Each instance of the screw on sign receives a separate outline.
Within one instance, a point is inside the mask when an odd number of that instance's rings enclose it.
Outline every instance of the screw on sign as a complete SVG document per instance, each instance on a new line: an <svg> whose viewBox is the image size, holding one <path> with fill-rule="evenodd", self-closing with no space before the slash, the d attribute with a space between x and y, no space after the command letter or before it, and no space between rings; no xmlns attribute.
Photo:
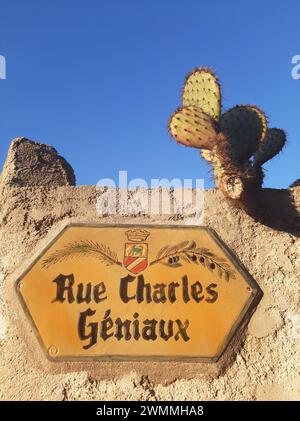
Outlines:
<svg viewBox="0 0 300 421"><path fill-rule="evenodd" d="M249 319L262 296L262 292L256 283L222 242L212 231L204 227L69 225L46 247L19 278L17 292L29 320L33 325L47 357L51 359L76 360L110 358L192 360L215 361L219 359L241 324Z"/></svg>

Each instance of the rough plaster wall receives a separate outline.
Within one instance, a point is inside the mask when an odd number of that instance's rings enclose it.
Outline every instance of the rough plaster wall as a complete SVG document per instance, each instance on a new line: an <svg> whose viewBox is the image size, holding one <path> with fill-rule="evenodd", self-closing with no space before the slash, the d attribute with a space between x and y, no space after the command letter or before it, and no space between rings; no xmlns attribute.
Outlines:
<svg viewBox="0 0 300 421"><path fill-rule="evenodd" d="M45 399L62 400L82 399L95 400L123 399L134 400L205 400L300 399L300 319L299 281L300 277L299 256L299 241L296 226L300 220L289 207L287 197L292 200L293 206L300 206L300 187L288 192L284 190L266 190L262 194L270 213L265 212L256 220L243 210L232 208L216 190L205 191L205 224L213 228L236 254L264 291L264 296L252 318L236 355L224 372L215 377L203 377L195 365L186 365L187 379L170 379L166 372L176 370L176 363L162 364L158 367L162 374L160 379L151 374L151 362L143 374L143 366L130 363L116 365L118 370L107 369L105 380L91 370L73 371L72 366L66 371L60 369L53 371L39 362L43 358L32 331L22 334L27 325L22 319L17 299L13 292L13 283L19 270L40 248L43 243L68 222L110 223L131 222L166 222L161 218L153 219L110 217L100 219L96 212L97 190L92 186L30 187L9 186L5 184L0 186L1 194L0 227L0 271L0 399L41 400ZM265 218L271 226L260 223Z"/></svg>

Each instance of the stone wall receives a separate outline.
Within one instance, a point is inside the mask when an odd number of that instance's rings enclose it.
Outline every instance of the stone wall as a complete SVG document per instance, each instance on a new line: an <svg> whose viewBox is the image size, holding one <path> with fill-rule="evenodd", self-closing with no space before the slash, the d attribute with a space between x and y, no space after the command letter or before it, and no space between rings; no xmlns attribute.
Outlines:
<svg viewBox="0 0 300 421"><path fill-rule="evenodd" d="M1 206L0 211L0 354L0 399L19 400L43 399L58 400L86 399L97 400L114 399L183 400L207 400L300 399L300 313L299 284L300 276L299 253L299 229L300 187L287 190L265 189L254 198L247 211L233 207L215 190L205 191L204 223L215 230L228 246L237 256L263 290L264 296L246 329L241 331L219 365L209 365L209 371L203 364L176 362L96 362L92 364L59 364L46 362L38 343L22 311L14 289L14 283L19 273L57 232L69 222L100 223L169 223L168 218L147 216L131 217L99 217L96 211L97 190L92 186L75 186L75 177L71 167L53 148L18 138L12 143L0 179Z"/></svg>

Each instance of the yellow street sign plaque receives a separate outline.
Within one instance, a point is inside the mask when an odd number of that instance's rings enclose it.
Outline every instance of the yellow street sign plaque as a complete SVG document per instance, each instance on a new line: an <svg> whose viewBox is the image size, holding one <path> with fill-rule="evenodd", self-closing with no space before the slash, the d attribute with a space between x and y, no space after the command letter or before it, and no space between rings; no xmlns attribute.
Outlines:
<svg viewBox="0 0 300 421"><path fill-rule="evenodd" d="M249 318L262 296L259 286L242 267L213 232L206 227L145 226L69 225L53 240L17 281L18 295L48 358L56 360L111 359L191 359L215 361L220 357L241 323Z"/></svg>

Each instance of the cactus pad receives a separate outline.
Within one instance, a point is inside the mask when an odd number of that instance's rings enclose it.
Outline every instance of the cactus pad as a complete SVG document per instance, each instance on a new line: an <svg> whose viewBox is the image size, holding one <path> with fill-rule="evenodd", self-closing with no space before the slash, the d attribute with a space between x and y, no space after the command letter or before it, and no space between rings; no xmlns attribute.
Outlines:
<svg viewBox="0 0 300 421"><path fill-rule="evenodd" d="M268 128L268 123L267 118L264 112L258 107L254 105L246 105L247 108L252 110L256 112L258 115L261 121L262 125L262 135L260 141L263 142L266 136Z"/></svg>
<svg viewBox="0 0 300 421"><path fill-rule="evenodd" d="M216 76L209 68L198 68L193 71L187 76L183 90L182 97L182 102L183 106L196 106L201 109L211 117L217 121L220 121L221 103L221 98L220 85Z"/></svg>
<svg viewBox="0 0 300 421"><path fill-rule="evenodd" d="M286 135L284 131L280 129L274 128L270 128L267 132L266 138L257 151L254 156L253 163L254 166L261 166L266 162L271 159L281 151L284 146L286 142Z"/></svg>
<svg viewBox="0 0 300 421"><path fill-rule="evenodd" d="M224 113L221 119L221 130L227 137L232 147L233 157L241 164L245 163L255 152L258 148L265 135L265 119L263 119L264 114L256 107L245 105L240 106L236 106Z"/></svg>
<svg viewBox="0 0 300 421"><path fill-rule="evenodd" d="M211 148L216 137L216 128L213 119L203 111L193 106L183 107L176 110L169 120L168 128L170 133L175 139L178 142L184 145L196 148L210 149Z"/></svg>

